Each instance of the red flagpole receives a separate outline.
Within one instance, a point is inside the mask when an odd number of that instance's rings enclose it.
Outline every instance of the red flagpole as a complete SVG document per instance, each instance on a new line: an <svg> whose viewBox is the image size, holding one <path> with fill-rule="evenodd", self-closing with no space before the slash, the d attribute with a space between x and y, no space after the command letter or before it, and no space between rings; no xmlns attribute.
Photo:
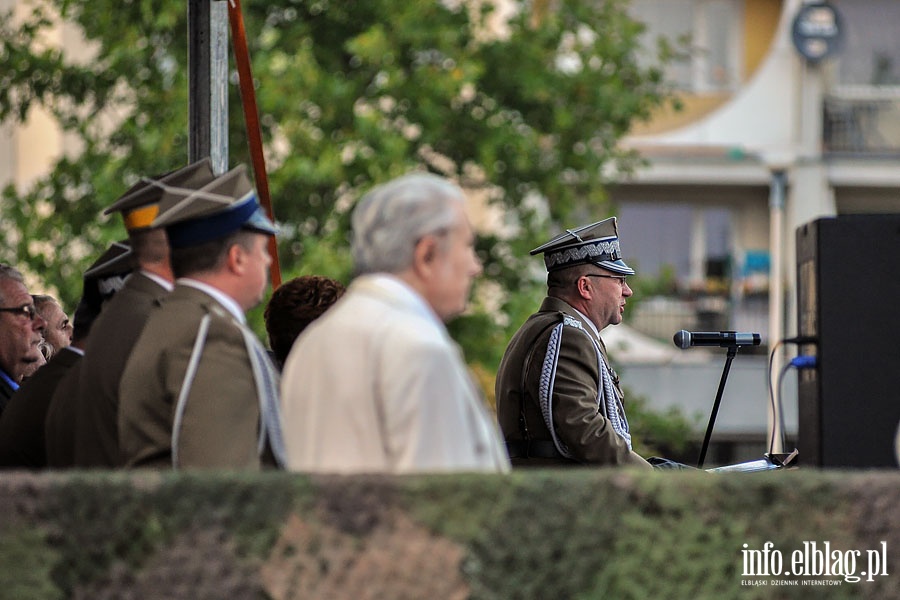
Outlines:
<svg viewBox="0 0 900 600"><path fill-rule="evenodd" d="M257 106L245 29L239 0L228 0L228 11L234 47L234 53L238 72L242 103L257 191L261 202L270 219L275 220L269 190ZM272 236L269 241L269 251L272 258L270 269L270 278L274 290L281 285L281 277L276 238Z"/></svg>

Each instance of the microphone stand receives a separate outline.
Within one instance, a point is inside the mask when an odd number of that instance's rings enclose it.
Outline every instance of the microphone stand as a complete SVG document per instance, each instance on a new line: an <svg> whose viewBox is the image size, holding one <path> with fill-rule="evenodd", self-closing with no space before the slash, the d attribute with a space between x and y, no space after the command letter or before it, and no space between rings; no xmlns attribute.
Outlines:
<svg viewBox="0 0 900 600"><path fill-rule="evenodd" d="M704 463L718 411L721 401L727 377L730 370L731 364L739 348L736 344L728 346L726 360L719 384L716 396L710 417L699 459L697 468L701 469Z"/></svg>

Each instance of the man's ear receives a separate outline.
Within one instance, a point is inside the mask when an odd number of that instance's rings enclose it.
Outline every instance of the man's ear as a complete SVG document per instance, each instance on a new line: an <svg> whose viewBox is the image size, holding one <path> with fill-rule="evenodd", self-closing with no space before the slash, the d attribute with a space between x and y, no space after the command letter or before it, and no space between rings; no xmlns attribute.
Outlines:
<svg viewBox="0 0 900 600"><path fill-rule="evenodd" d="M416 245L414 251L414 257L413 264L416 271L421 273L428 272L431 268L438 253L438 241L436 237L432 235L424 235Z"/></svg>
<svg viewBox="0 0 900 600"><path fill-rule="evenodd" d="M591 298L593 293L592 283L590 278L582 276L576 282L576 288L578 295L582 298L586 300Z"/></svg>
<svg viewBox="0 0 900 600"><path fill-rule="evenodd" d="M243 273L246 263L246 251L241 244L235 243L230 246L227 251L226 260L229 271L239 274Z"/></svg>

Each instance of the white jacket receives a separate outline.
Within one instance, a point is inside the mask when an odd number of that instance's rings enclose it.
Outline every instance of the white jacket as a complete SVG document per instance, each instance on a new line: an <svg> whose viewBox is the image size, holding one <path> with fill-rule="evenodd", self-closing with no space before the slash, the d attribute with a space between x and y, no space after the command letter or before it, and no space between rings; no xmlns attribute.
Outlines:
<svg viewBox="0 0 900 600"><path fill-rule="evenodd" d="M395 473L467 471L507 472L510 465L495 423L469 375L461 353L444 326L420 296L396 278L385 275L358 276L341 299L300 335L285 363L282 380L281 397L288 468L294 471L336 473Z"/></svg>

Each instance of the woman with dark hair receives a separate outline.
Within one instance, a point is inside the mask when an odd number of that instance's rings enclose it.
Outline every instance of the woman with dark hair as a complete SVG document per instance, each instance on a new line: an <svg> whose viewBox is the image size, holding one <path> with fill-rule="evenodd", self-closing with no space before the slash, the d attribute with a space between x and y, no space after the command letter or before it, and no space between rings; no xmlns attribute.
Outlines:
<svg viewBox="0 0 900 600"><path fill-rule="evenodd" d="M270 346L277 366L280 370L296 339L309 324L321 315L344 294L345 288L340 282L323 276L309 275L295 278L284 283L275 290L265 309L264 318Z"/></svg>

